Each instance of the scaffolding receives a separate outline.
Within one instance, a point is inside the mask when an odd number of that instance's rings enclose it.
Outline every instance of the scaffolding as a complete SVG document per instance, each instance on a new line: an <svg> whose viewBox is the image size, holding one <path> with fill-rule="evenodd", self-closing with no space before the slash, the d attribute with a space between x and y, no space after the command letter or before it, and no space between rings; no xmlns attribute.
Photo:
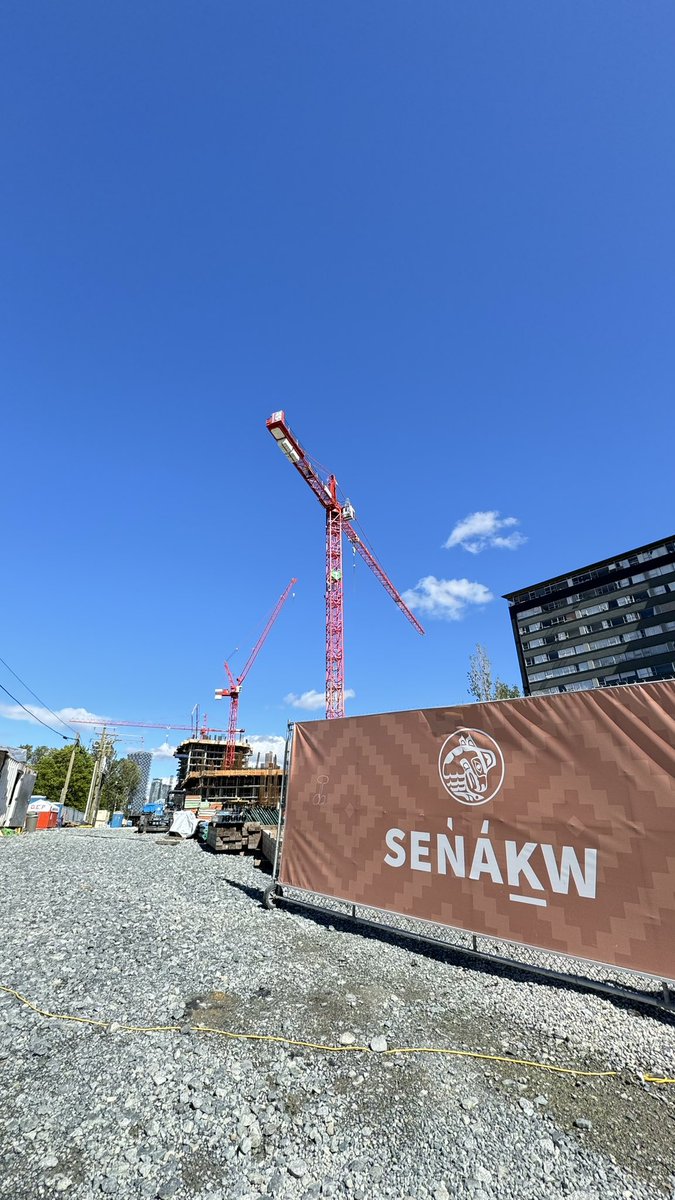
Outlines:
<svg viewBox="0 0 675 1200"><path fill-rule="evenodd" d="M186 740L177 747L176 754L179 763L176 788L185 792L187 797L198 797L201 805L215 807L223 803L239 802L245 805L276 809L280 803L282 770L274 761L260 765L258 754L255 767L248 765L252 752L251 746L245 742L236 743L234 766L225 768L227 744L225 738L197 737Z"/></svg>

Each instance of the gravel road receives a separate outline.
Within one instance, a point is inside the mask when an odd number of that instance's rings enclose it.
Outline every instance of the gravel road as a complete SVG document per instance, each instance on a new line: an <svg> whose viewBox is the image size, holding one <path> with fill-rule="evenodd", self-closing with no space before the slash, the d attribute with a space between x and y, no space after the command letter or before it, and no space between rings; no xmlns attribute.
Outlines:
<svg viewBox="0 0 675 1200"><path fill-rule="evenodd" d="M482 970L457 953L430 954L409 943L381 940L297 911L265 912L259 898L268 880L248 859L210 856L192 842L175 845L129 832L48 831L0 841L0 894L4 919L0 948L0 981L47 1010L113 1022L102 1028L44 1018L0 992L0 1194L19 1200L45 1196L224 1200L265 1195L291 1199L322 1197L502 1200L563 1196L573 1200L642 1200L675 1195L675 1087L643 1084L640 1071L675 1076L675 1024L671 1019L519 975ZM274 1041L243 1041L190 1030L197 1023L219 1030L258 1032L338 1045L430 1046L473 1050L588 1069L618 1068L620 1078L583 1079L507 1063L438 1055L305 1050ZM170 1032L126 1032L119 1024L170 1025Z"/></svg>

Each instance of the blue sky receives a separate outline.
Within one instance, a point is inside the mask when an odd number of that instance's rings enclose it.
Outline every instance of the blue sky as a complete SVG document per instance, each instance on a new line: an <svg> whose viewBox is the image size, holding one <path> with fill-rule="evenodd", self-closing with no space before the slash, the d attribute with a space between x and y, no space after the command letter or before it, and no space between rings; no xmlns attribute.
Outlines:
<svg viewBox="0 0 675 1200"><path fill-rule="evenodd" d="M402 592L426 579L425 639L416 634L362 563L346 555L346 672L351 714L465 701L468 657L478 640L486 645L502 678L518 679L504 592L673 532L673 495L675 13L671 3L410 0L129 2L25 2L0 13L3 192L1 255L3 575L0 654L53 709L79 708L110 717L186 723L196 700L222 726L228 711L210 697L223 682L222 659L238 645L240 666L289 578L299 580L245 686L239 715L248 732L264 740L283 733L288 718L314 716L283 698L324 689L323 513L306 486L275 448L264 420L281 407L305 448L337 475L384 567ZM11 718L11 701L2 693L0 743L59 741L44 729ZM474 513L483 513L484 545L452 531ZM0 682L29 706L32 696L0 665ZM169 774L171 761L157 757L155 773ZM146 748L168 740L148 732Z"/></svg>

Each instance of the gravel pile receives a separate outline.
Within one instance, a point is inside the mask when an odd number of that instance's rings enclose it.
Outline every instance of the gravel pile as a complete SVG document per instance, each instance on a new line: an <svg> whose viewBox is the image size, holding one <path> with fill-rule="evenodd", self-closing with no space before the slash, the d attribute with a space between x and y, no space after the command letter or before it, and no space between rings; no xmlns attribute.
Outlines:
<svg viewBox="0 0 675 1200"><path fill-rule="evenodd" d="M448 1200L567 1197L571 1200L646 1200L675 1194L675 1088L643 1084L641 1071L675 1076L675 1024L667 1018L521 976L483 970L455 953L431 955L409 943L381 940L294 910L264 911L259 900L268 880L248 859L208 855L193 842L176 845L128 832L47 832L0 841L0 897L4 918L0 947L0 980L49 1011L98 1018L105 1028L46 1019L0 992L0 1194L18 1200L46 1196L226 1200L249 1197ZM345 1047L329 1052L193 1032L195 1023L219 1030L284 1036ZM617 1068L620 1079L581 1079L513 1064L514 1056L591 1069ZM416 1046L449 1047L500 1055L506 1062L437 1055L386 1054L385 1049ZM126 1033L121 1024L171 1026L170 1032Z"/></svg>

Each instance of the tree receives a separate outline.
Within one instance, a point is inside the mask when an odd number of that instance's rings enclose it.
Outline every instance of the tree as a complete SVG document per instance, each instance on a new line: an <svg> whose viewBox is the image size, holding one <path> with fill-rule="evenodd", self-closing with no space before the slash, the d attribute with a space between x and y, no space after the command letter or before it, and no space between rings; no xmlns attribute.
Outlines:
<svg viewBox="0 0 675 1200"><path fill-rule="evenodd" d="M27 751L27 762L33 766L38 766L42 759L53 752L50 747L43 745L35 747L29 744L23 744L19 747Z"/></svg>
<svg viewBox="0 0 675 1200"><path fill-rule="evenodd" d="M475 651L470 657L468 674L468 692L475 700L480 702L516 698L521 695L520 689L515 685L508 685L498 678L493 679L492 665L488 652L484 646L477 644Z"/></svg>
<svg viewBox="0 0 675 1200"><path fill-rule="evenodd" d="M477 701L482 702L492 700L494 687L492 676L492 666L489 656L485 647L478 643L474 653L470 656L468 673L467 673L469 694Z"/></svg>
<svg viewBox="0 0 675 1200"><path fill-rule="evenodd" d="M58 749L36 748L28 759L37 769L37 777L33 794L46 796L51 802L58 803L66 776L73 748L71 744ZM75 749L75 757L68 791L67 804L81 811L85 809L94 763L94 756L79 744Z"/></svg>
<svg viewBox="0 0 675 1200"><path fill-rule="evenodd" d="M517 685L509 685L497 678L495 682L494 699L499 700L517 698L521 696L521 691Z"/></svg>
<svg viewBox="0 0 675 1200"><path fill-rule="evenodd" d="M111 749L107 768L101 794L101 806L109 810L109 812L122 811L126 813L132 793L140 782L140 770L137 764L128 758L117 759L113 756L115 750Z"/></svg>

